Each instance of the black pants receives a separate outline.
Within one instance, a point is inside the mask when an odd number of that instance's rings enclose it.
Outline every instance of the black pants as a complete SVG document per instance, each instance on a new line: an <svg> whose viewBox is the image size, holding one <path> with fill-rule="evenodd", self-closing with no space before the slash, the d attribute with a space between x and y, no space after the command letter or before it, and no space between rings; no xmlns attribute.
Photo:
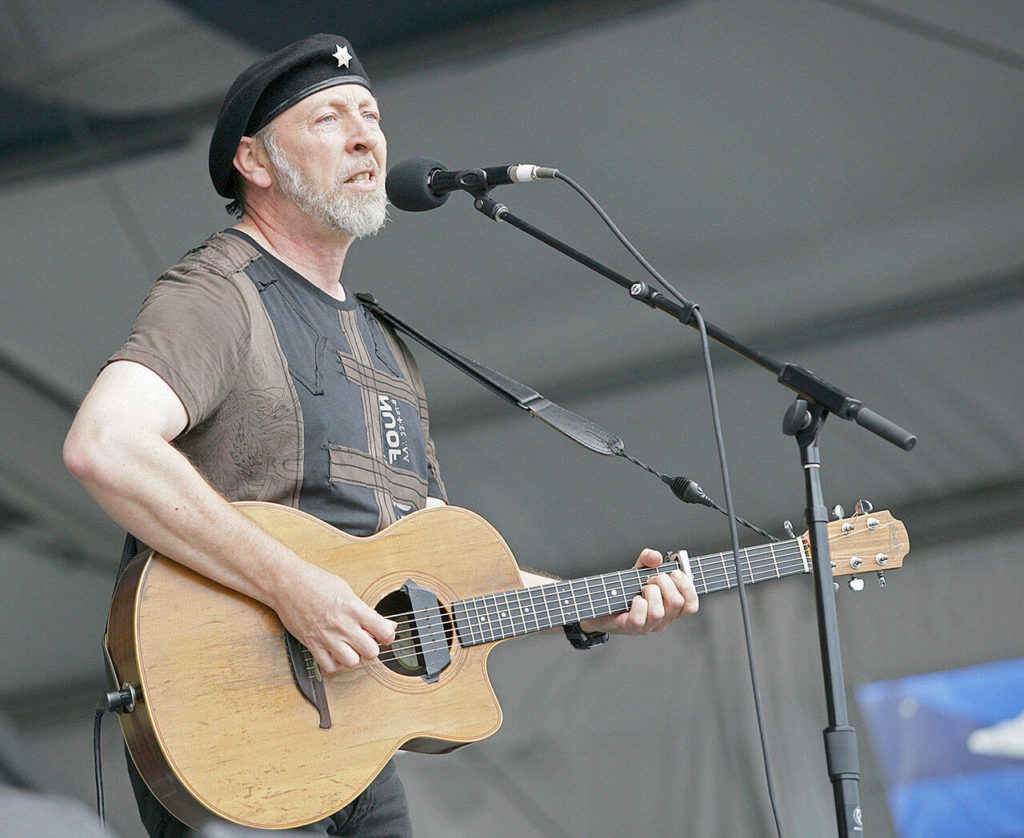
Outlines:
<svg viewBox="0 0 1024 838"><path fill-rule="evenodd" d="M404 788L392 762L389 762L367 789L341 811L323 820L302 828L286 832L272 831L278 835L315 836L319 835L344 836L351 838L412 838L412 828ZM130 756L126 754L129 773L143 824L151 838L188 838L196 834L164 808L142 780Z"/></svg>

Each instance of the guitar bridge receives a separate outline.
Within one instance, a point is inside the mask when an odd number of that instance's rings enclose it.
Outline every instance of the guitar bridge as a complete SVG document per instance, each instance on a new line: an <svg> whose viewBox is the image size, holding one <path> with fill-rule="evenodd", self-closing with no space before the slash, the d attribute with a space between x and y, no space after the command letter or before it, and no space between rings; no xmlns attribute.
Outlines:
<svg viewBox="0 0 1024 838"><path fill-rule="evenodd" d="M332 728L332 721L321 671L310 651L289 632L285 631L285 642L294 677L301 693L317 709L319 716L319 727L323 729Z"/></svg>

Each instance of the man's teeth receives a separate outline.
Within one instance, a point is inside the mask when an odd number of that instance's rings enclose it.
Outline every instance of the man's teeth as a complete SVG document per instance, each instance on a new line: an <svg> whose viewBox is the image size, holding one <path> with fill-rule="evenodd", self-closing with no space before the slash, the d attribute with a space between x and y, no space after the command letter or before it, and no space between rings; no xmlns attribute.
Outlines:
<svg viewBox="0 0 1024 838"><path fill-rule="evenodd" d="M369 182L373 179L371 173L367 172L361 172L349 178L349 182L358 183L364 183Z"/></svg>

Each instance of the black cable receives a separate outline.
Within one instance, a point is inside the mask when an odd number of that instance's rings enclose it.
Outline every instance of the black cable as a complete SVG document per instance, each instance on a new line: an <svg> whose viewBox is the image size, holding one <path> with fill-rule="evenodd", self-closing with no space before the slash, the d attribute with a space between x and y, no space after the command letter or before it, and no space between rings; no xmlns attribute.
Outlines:
<svg viewBox="0 0 1024 838"><path fill-rule="evenodd" d="M101 739L100 734L103 717L107 711L103 706L98 706L95 712L93 738L95 785L96 785L96 800L97 812L101 826L105 824L105 811L101 759Z"/></svg>
<svg viewBox="0 0 1024 838"><path fill-rule="evenodd" d="M684 298L653 266L635 247L621 231L606 212L588 192L579 184L571 178L556 169L554 177L563 181L576 191L597 213L619 241L638 262L676 301L685 306L694 305Z"/></svg>
<svg viewBox="0 0 1024 838"><path fill-rule="evenodd" d="M746 593L740 562L738 532L722 431L706 326L698 307L685 299L628 240L598 203L582 187L569 177L556 170L554 177L566 183L584 198L597 213L624 247L670 296L682 305L691 309L691 318L695 321L701 337L701 346L709 394L716 443L721 469L734 563L756 716L764 764L767 790L778 836L782 838L783 834L777 801L765 727Z"/></svg>
<svg viewBox="0 0 1024 838"><path fill-rule="evenodd" d="M136 706L138 698L138 691L131 685L125 684L123 688L110 690L105 692L95 711L93 738L95 782L96 786L97 811L101 825L105 824L105 808L102 776L101 753L101 726L103 716L109 712L133 712Z"/></svg>
<svg viewBox="0 0 1024 838"><path fill-rule="evenodd" d="M707 335L703 318L697 308L694 312L700 334L702 354L704 358L716 443L719 454L730 534L745 641L747 648L752 691L766 777L766 784L778 836L782 838L782 829L775 791L764 721L762 705L746 595L746 585L742 577L739 553L740 548L738 539L731 486L718 407L718 403Z"/></svg>

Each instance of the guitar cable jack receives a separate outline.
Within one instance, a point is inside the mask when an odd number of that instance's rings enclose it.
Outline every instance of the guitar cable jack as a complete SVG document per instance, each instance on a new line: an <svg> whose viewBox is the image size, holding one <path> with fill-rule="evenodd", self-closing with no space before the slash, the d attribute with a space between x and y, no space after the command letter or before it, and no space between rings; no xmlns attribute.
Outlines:
<svg viewBox="0 0 1024 838"><path fill-rule="evenodd" d="M100 710L108 712L131 713L136 709L138 695L135 687L126 682L120 690L112 690L105 692L100 704Z"/></svg>
<svg viewBox="0 0 1024 838"><path fill-rule="evenodd" d="M129 713L135 710L138 700L138 690L132 685L126 682L122 688L106 691L95 709L93 736L94 768L96 791L96 801L97 813L101 826L106 826L102 772L101 749L101 728L103 716L110 712Z"/></svg>

